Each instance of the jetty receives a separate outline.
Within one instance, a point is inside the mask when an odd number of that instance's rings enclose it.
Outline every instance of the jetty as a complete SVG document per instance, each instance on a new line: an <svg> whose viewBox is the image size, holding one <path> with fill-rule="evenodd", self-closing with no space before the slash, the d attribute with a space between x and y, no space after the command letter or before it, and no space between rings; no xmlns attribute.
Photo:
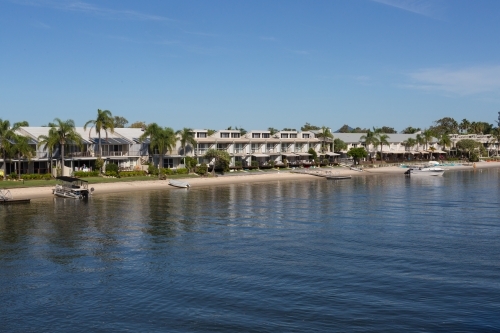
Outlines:
<svg viewBox="0 0 500 333"><path fill-rule="evenodd" d="M325 178L331 180L336 180L351 179L351 175L341 175L339 171L326 170L304 169L302 170L294 170L290 171L291 173L304 174L320 177Z"/></svg>
<svg viewBox="0 0 500 333"><path fill-rule="evenodd" d="M12 195L9 190L0 190L0 205L20 204L30 203L30 200L32 199L14 199L12 196Z"/></svg>

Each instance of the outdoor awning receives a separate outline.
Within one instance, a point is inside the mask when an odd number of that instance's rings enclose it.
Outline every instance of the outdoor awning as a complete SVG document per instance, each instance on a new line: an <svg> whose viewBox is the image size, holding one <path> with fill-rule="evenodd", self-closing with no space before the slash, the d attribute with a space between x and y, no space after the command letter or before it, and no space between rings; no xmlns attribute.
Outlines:
<svg viewBox="0 0 500 333"><path fill-rule="evenodd" d="M340 156L340 154L332 152L328 152L326 153L325 154L325 155L330 156Z"/></svg>
<svg viewBox="0 0 500 333"><path fill-rule="evenodd" d="M296 155L301 156L306 156L307 157L312 156L312 154L306 153L296 153Z"/></svg>
<svg viewBox="0 0 500 333"><path fill-rule="evenodd" d="M441 150L440 150L434 150L436 151L431 152L433 151L429 151L427 152L434 153L446 154L446 152Z"/></svg>
<svg viewBox="0 0 500 333"><path fill-rule="evenodd" d="M250 155L253 155L251 156L258 157L268 157L271 155L263 154L254 153Z"/></svg>
<svg viewBox="0 0 500 333"><path fill-rule="evenodd" d="M121 145L124 144L130 144L131 142L125 139L121 138L108 138L110 137L106 138L108 139L101 137L101 144ZM99 142L99 138L92 138L93 142L96 144L100 143Z"/></svg>
<svg viewBox="0 0 500 333"><path fill-rule="evenodd" d="M283 153L280 155L292 157L298 156L296 154L292 153Z"/></svg>
<svg viewBox="0 0 500 333"><path fill-rule="evenodd" d="M184 156L179 155L166 155L166 157L175 158L180 158Z"/></svg>

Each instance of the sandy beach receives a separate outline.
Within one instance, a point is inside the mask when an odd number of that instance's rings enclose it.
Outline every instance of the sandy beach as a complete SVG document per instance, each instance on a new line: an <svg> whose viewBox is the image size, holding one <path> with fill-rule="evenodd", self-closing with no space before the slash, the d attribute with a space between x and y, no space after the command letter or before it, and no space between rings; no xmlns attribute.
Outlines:
<svg viewBox="0 0 500 333"><path fill-rule="evenodd" d="M286 172L274 173L266 173L265 172L248 174L242 173L237 175L231 174L227 176L221 176L213 178L191 178L185 181L190 182L191 188L231 184L278 181L304 180L318 178L316 175ZM168 180L153 180L151 181L138 181L128 182L91 184L88 186L94 188L94 195L124 192L151 190L180 190L176 188L168 185ZM338 168L327 170L321 168L320 172L325 173L330 172L330 175L360 177L384 174L391 175L403 175L407 169L399 167L392 166L390 167L383 167L366 169L361 172L354 171L346 168L344 169ZM30 199L45 198L53 196L51 187L34 187L30 188L19 188L10 190L15 199ZM500 162L478 162L475 169L500 168ZM459 166L448 166L442 167L449 172L463 170L474 170L473 165L461 165ZM316 169L311 171L315 173Z"/></svg>

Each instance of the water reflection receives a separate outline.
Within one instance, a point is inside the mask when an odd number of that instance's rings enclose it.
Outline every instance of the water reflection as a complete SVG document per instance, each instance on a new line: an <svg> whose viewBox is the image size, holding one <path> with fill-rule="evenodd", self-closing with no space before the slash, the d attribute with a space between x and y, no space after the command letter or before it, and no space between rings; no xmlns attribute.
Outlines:
<svg viewBox="0 0 500 333"><path fill-rule="evenodd" d="M4 302L0 306L0 318L6 331L39 331L57 322L62 332L77 326L83 330L120 330L151 331L180 330L246 331L341 330L399 331L411 329L436 330L444 323L469 323L473 331L500 324L496 318L500 289L496 280L500 267L498 174L497 170L485 172L450 173L438 178L416 179L388 176L358 177L342 182L333 182L318 178L306 181L257 183L195 188L185 191L147 191L124 194L97 195L85 202L60 198L36 201L20 210L0 206L0 293ZM449 331L464 327L448 325ZM365 319L359 327L360 313Z"/></svg>

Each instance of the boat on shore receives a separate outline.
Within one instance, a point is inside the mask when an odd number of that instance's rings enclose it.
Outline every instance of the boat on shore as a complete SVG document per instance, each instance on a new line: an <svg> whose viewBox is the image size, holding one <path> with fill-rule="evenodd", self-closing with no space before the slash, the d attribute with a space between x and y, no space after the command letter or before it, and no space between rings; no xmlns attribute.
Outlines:
<svg viewBox="0 0 500 333"><path fill-rule="evenodd" d="M186 182L178 181L174 180L170 180L169 183L169 185L180 188L189 188L190 186L190 184Z"/></svg>
<svg viewBox="0 0 500 333"><path fill-rule="evenodd" d="M89 192L88 186L88 182L84 180L78 178L63 176L59 177L55 177L58 182L52 192L55 196L59 197L77 199L87 199L93 190L92 187Z"/></svg>

